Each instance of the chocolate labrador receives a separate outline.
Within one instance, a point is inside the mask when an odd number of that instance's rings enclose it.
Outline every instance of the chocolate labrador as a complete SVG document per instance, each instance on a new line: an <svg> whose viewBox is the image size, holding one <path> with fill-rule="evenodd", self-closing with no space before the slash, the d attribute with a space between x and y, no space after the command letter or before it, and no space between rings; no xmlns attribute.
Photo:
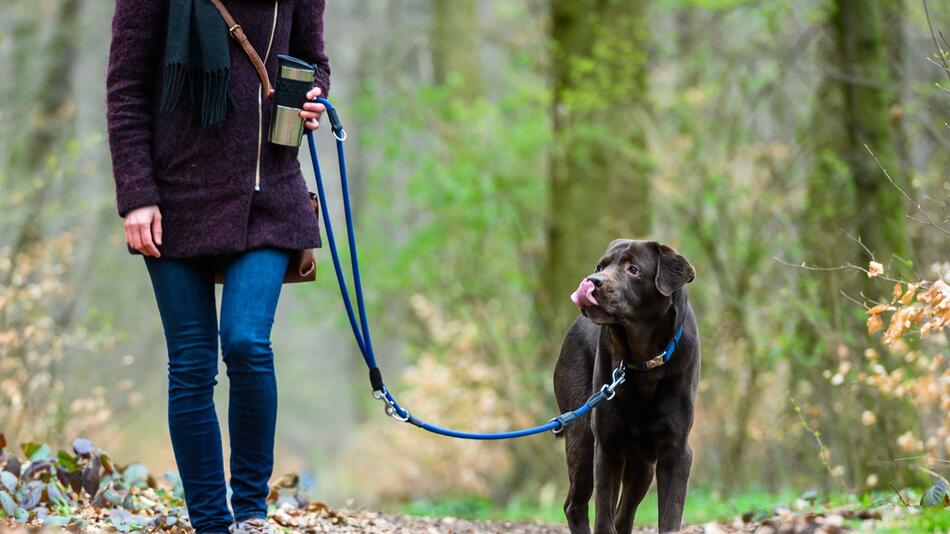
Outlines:
<svg viewBox="0 0 950 534"><path fill-rule="evenodd" d="M694 418L694 401L700 373L700 342L694 314L688 303L685 285L694 279L694 270L687 260L671 248L656 242L624 239L612 242L597 264L595 272L584 279L571 298L582 312L567 333L555 368L554 385L560 411L575 410L612 378L613 369L623 365L626 380L615 389L615 396L563 429L569 475L569 489L564 508L571 533L590 533L588 504L595 487L595 533L626 533L632 530L635 513L656 475L658 494L660 532L676 531L680 528L692 458L688 437ZM662 354L670 347L672 354Z"/></svg>

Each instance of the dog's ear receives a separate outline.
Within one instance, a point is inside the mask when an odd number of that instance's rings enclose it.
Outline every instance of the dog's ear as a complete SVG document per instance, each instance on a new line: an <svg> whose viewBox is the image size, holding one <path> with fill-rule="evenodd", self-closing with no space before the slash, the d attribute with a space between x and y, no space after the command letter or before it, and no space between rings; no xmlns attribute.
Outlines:
<svg viewBox="0 0 950 534"><path fill-rule="evenodd" d="M657 251L657 264L655 282L658 291L665 296L669 296L694 279L695 271L688 261L673 249L660 243L655 243Z"/></svg>
<svg viewBox="0 0 950 534"><path fill-rule="evenodd" d="M615 239L609 243L606 249L608 252L616 246L622 244L630 244L633 240L626 238L619 238Z"/></svg>

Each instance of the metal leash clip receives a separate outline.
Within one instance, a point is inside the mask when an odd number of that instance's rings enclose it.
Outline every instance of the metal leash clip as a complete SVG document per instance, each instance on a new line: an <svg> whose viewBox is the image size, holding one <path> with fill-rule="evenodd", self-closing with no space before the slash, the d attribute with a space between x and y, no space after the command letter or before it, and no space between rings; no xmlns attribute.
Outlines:
<svg viewBox="0 0 950 534"><path fill-rule="evenodd" d="M617 387L625 381L624 363L621 361L620 365L612 371L612 382L609 384L604 384L600 390L604 395L604 400L610 400L615 396Z"/></svg>
<svg viewBox="0 0 950 534"><path fill-rule="evenodd" d="M390 396L388 391L384 385L383 389L373 391L373 397L384 402L384 413L389 416L398 421L403 422L409 421L410 415L408 410L403 409L406 415L404 416L399 415L399 411L396 407L393 401L390 400Z"/></svg>
<svg viewBox="0 0 950 534"><path fill-rule="evenodd" d="M599 391L589 397L585 403L585 406L590 406L591 409L597 406L603 402L611 400L616 394L616 388L620 386L625 380L624 363L621 361L620 365L612 371L611 384L603 384ZM552 433L557 434L561 433L566 427L579 417L578 410L561 413L560 415L549 420L549 424L556 422L560 425L551 429Z"/></svg>

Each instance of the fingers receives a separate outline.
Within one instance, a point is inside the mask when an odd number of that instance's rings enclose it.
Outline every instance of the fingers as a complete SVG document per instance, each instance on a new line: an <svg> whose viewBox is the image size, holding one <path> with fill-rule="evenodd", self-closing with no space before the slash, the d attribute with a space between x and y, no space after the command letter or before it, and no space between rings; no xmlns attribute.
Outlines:
<svg viewBox="0 0 950 534"><path fill-rule="evenodd" d="M132 247L137 249L133 243L132 233L128 224L126 224L124 228L125 234L125 239L127 244Z"/></svg>
<svg viewBox="0 0 950 534"><path fill-rule="evenodd" d="M140 252L144 252L142 249L142 243L140 235L138 228L133 225L126 225L127 243L134 249Z"/></svg>
<svg viewBox="0 0 950 534"><path fill-rule="evenodd" d="M159 257L160 253L152 240L151 227L150 223L139 227L139 231L143 247L140 250L144 253L155 257Z"/></svg>
<svg viewBox="0 0 950 534"><path fill-rule="evenodd" d="M319 126L319 120L322 114L326 109L324 104L312 102L306 102L299 114L305 121L305 126L311 130L316 130Z"/></svg>
<svg viewBox="0 0 950 534"><path fill-rule="evenodd" d="M323 104L318 102L306 102L303 106L303 113L314 113L318 115L325 111L327 107Z"/></svg>
<svg viewBox="0 0 950 534"><path fill-rule="evenodd" d="M162 243L162 235L161 214L157 212L154 217L152 221L151 229L155 244L160 246Z"/></svg>
<svg viewBox="0 0 950 534"><path fill-rule="evenodd" d="M160 252L155 244L161 245L161 216L157 207L152 206L131 211L126 217L124 225L127 243L134 249L149 256L160 257Z"/></svg>
<svg viewBox="0 0 950 534"><path fill-rule="evenodd" d="M299 114L304 120L304 126L310 130L315 130L319 128L319 119L321 115L326 109L324 104L316 102L306 102ZM313 87L307 94L307 100L314 100L322 94L322 90L318 87Z"/></svg>

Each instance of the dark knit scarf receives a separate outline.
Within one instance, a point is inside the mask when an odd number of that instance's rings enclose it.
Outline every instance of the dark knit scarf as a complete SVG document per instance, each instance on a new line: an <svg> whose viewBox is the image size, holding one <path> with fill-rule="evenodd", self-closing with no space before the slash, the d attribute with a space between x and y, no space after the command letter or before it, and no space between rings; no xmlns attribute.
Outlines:
<svg viewBox="0 0 950 534"><path fill-rule="evenodd" d="M169 6L161 110L167 112L175 109L183 91L187 90L190 100L192 115L200 113L201 125L206 128L221 126L228 111L233 107L234 101L230 86L231 72L231 62L228 44L228 30L222 17L210 0L169 0Z"/></svg>

